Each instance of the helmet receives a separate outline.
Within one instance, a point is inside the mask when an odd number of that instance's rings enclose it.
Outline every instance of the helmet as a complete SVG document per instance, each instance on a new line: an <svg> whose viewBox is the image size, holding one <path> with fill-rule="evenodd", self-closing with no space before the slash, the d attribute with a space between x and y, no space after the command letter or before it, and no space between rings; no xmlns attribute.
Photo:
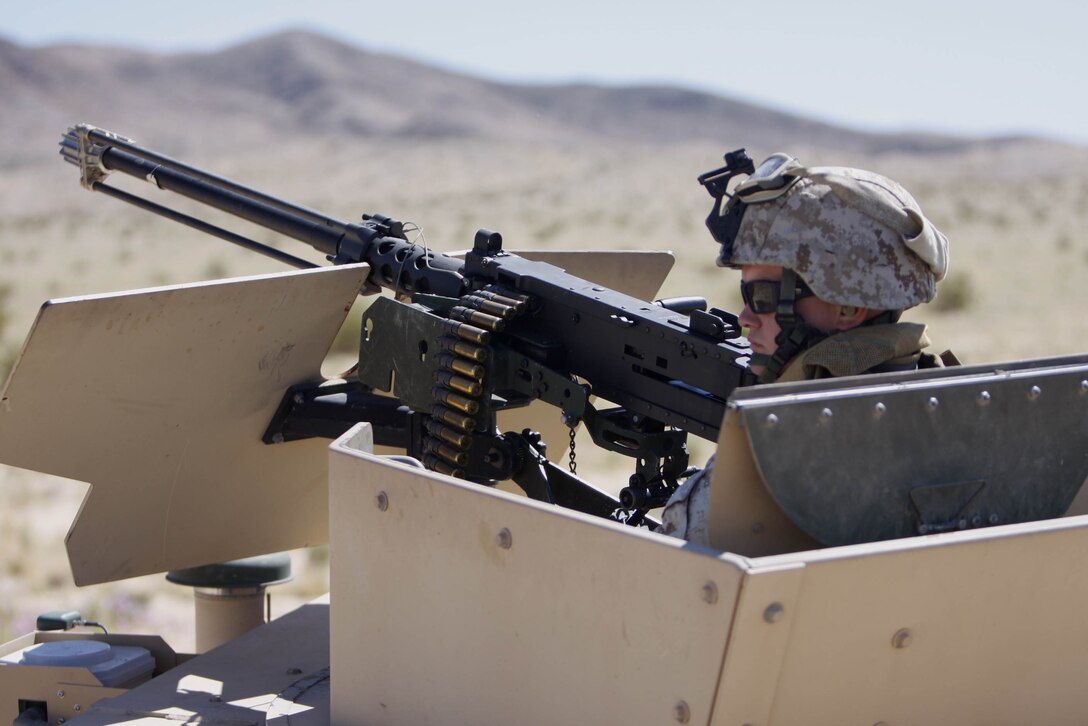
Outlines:
<svg viewBox="0 0 1088 726"><path fill-rule="evenodd" d="M937 282L947 274L948 240L924 217L917 202L900 184L878 174L846 167L804 167L787 155L777 154L762 164L751 177L738 185L721 215L740 215L735 234L726 239L715 233L723 248L717 264L734 267L747 264L778 265L795 271L819 298L831 303L883 310L902 310L935 298Z"/></svg>

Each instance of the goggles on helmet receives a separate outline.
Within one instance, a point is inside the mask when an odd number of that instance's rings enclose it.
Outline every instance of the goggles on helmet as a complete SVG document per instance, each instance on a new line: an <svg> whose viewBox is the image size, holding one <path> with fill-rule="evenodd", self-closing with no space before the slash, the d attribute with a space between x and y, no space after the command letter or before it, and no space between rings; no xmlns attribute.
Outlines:
<svg viewBox="0 0 1088 726"><path fill-rule="evenodd" d="M741 295L745 305L755 314L777 313L781 295L782 281L776 280L751 280L740 282ZM794 275L793 301L814 295L811 289L798 277Z"/></svg>
<svg viewBox="0 0 1088 726"><path fill-rule="evenodd" d="M756 168L743 148L725 154L726 165L701 175L698 180L716 201L705 222L712 236L721 246L720 263L727 263L732 258L733 246L748 204L770 201L784 195L800 177L801 165L795 158L778 152L769 157ZM747 173L747 178L738 184L730 195L727 184L735 177Z"/></svg>

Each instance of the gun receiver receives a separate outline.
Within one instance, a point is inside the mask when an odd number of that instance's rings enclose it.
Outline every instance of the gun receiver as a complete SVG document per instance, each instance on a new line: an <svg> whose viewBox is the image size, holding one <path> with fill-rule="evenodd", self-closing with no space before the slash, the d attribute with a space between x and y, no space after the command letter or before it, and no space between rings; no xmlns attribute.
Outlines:
<svg viewBox="0 0 1088 726"><path fill-rule="evenodd" d="M357 380L334 390L326 386L290 390L264 438L268 444L313 435L335 435L360 419L376 421L378 441L402 446L429 469L485 483L512 478L532 497L608 516L621 504L547 461L540 437L530 432L498 433L495 413L540 399L559 408L568 427L584 422L596 445L635 458L637 470L621 497L626 518L636 524L650 507L661 506L687 470L687 432L715 442L730 393L751 380L747 365L749 349L734 315L687 300L672 304L652 304L572 275L557 267L503 251L499 233L481 229L464 260L428 250L408 240L403 222L381 215L363 215L361 223L340 221L143 148L128 139L89 125L72 127L61 142L61 156L80 167L82 185L299 268L315 264L103 183L110 172L121 172L313 246L334 264L366 262L370 267L366 292L393 290L400 298L378 298L364 314ZM599 411L590 401L597 394L618 407ZM400 405L373 393L375 389L394 393Z"/></svg>

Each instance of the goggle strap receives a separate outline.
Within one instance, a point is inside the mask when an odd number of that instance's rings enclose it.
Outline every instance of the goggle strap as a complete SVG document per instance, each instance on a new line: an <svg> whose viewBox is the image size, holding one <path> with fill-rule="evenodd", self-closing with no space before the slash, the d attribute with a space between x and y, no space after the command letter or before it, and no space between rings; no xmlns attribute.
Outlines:
<svg viewBox="0 0 1088 726"><path fill-rule="evenodd" d="M783 330L792 326L798 321L795 306L797 298L797 275L791 268L784 268L780 284L779 295L776 313L776 321Z"/></svg>

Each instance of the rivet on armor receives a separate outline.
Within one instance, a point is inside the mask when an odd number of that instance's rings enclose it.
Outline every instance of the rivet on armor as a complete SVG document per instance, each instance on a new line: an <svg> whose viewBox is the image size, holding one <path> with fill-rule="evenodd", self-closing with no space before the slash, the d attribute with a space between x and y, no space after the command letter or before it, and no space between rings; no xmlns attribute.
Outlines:
<svg viewBox="0 0 1088 726"><path fill-rule="evenodd" d="M1088 380L1081 380L1079 387L1079 391L1082 395L1088 393Z"/></svg>
<svg viewBox="0 0 1088 726"><path fill-rule="evenodd" d="M702 587L702 599L709 604L715 604L718 600L718 589L716 583L709 581Z"/></svg>
<svg viewBox="0 0 1088 726"><path fill-rule="evenodd" d="M979 393L978 397L978 401L979 405L987 405L991 401L992 397L989 392L984 390Z"/></svg>
<svg viewBox="0 0 1088 726"><path fill-rule="evenodd" d="M927 408L932 411L937 409L939 405L939 400L935 397L930 397L927 402Z"/></svg>
<svg viewBox="0 0 1088 726"><path fill-rule="evenodd" d="M784 612L784 607L781 603L776 601L767 606L764 611L763 616L764 621L768 623L776 623L782 619Z"/></svg>
<svg viewBox="0 0 1088 726"><path fill-rule="evenodd" d="M1040 387L1036 385L1037 386L1032 386L1028 393L1029 400L1034 400L1038 399L1042 392Z"/></svg>
<svg viewBox="0 0 1088 726"><path fill-rule="evenodd" d="M691 714L689 705L685 701L681 700L676 703L676 704L673 710L673 716L675 720L680 723L689 723Z"/></svg>
<svg viewBox="0 0 1088 726"><path fill-rule="evenodd" d="M512 545L512 534L508 528L502 528L496 536L496 542L501 549L510 549Z"/></svg>
<svg viewBox="0 0 1088 726"><path fill-rule="evenodd" d="M885 404L879 401L874 407L874 417L881 417L886 412L887 408Z"/></svg>
<svg viewBox="0 0 1088 726"><path fill-rule="evenodd" d="M389 505L387 493L383 491L380 491L375 498L375 503L379 510L383 511L387 511Z"/></svg>
<svg viewBox="0 0 1088 726"><path fill-rule="evenodd" d="M904 649L910 645L913 637L911 631L907 628L902 628L893 635L892 642L892 646L897 649Z"/></svg>
<svg viewBox="0 0 1088 726"><path fill-rule="evenodd" d="M833 415L832 409L825 408L821 410L819 418L821 422L826 422L830 421Z"/></svg>
<svg viewBox="0 0 1088 726"><path fill-rule="evenodd" d="M778 422L778 417L773 413L767 415L766 420L766 424L769 428L775 426Z"/></svg>

